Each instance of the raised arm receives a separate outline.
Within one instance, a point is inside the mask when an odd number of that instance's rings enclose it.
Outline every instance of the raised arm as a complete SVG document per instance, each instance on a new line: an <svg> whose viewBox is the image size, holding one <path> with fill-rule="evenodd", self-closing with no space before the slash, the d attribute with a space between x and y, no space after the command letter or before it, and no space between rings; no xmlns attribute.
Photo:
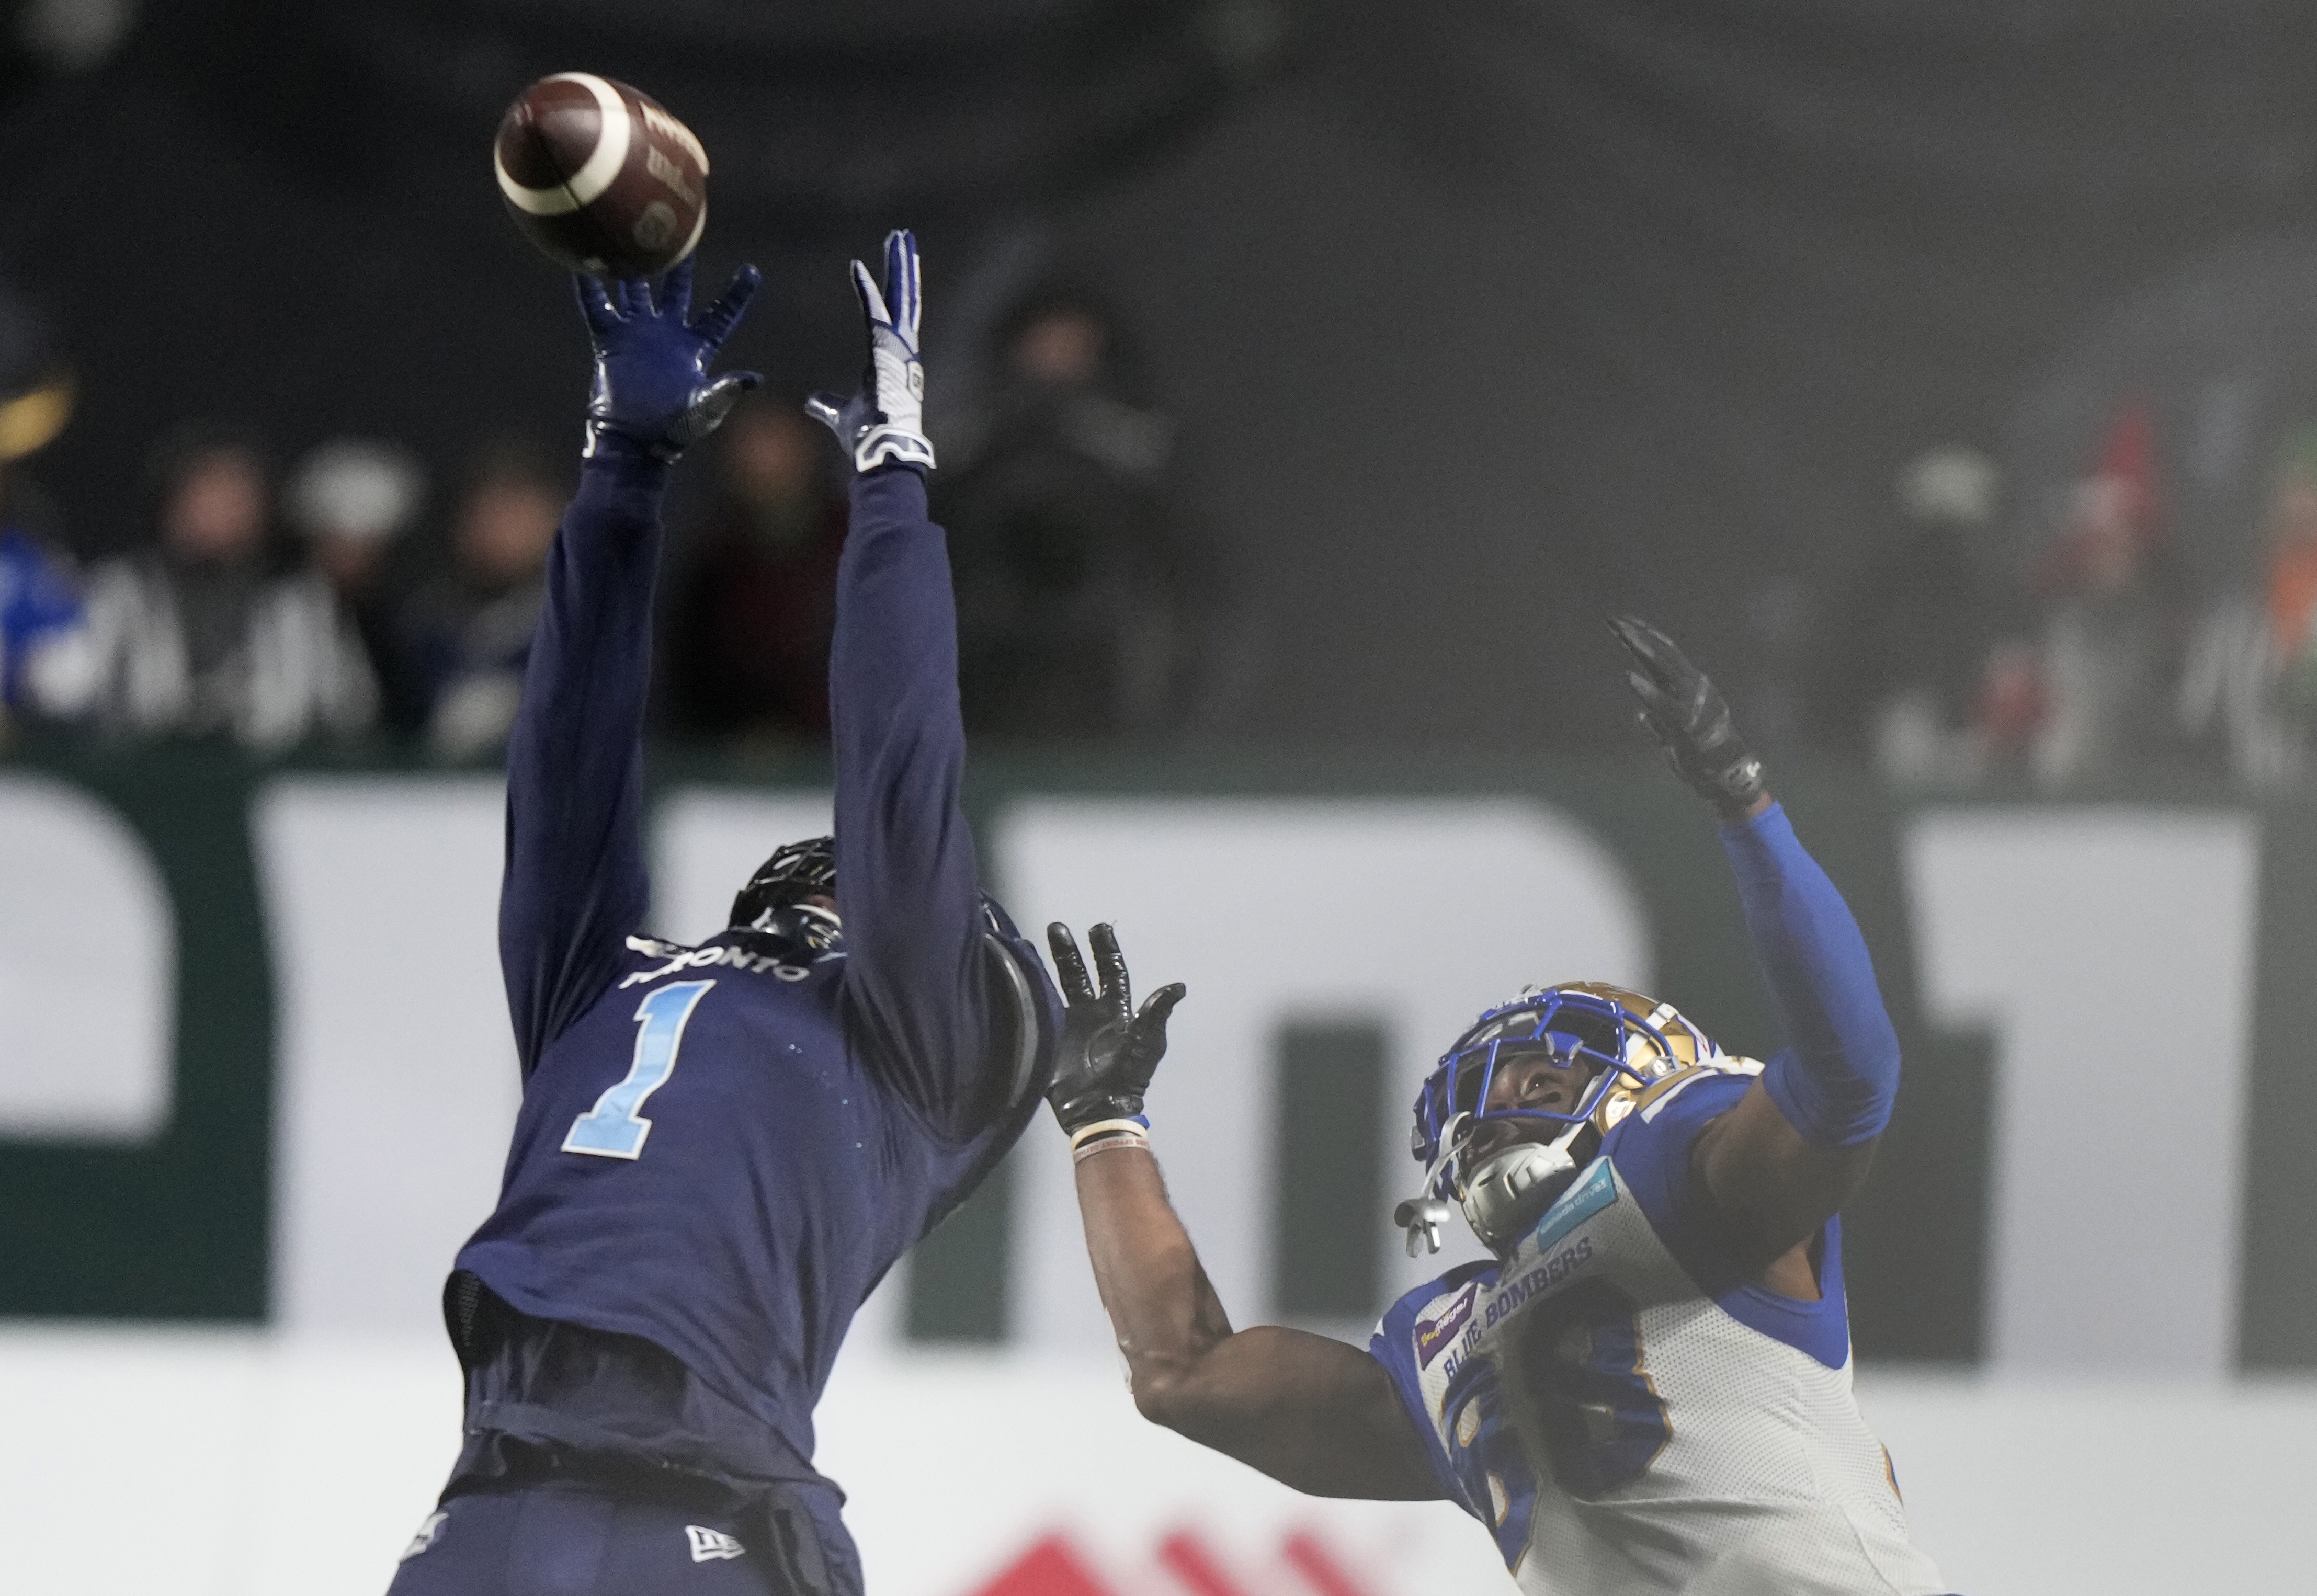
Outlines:
<svg viewBox="0 0 2317 1596"><path fill-rule="evenodd" d="M1786 1028L1790 1047L1776 1055L1735 1108L1707 1125L1692 1147L1691 1165L1724 1235L1743 1259L1764 1266L1812 1236L1862 1182L1895 1098L1900 1063L1897 1036L1881 1000L1868 950L1853 916L1831 881L1801 846L1784 812L1764 789L1760 763L1738 736L1718 691L1663 634L1636 620L1612 623L1637 665L1628 679L1642 704L1642 722L1664 746L1674 770L1715 806L1757 956Z"/></svg>
<svg viewBox="0 0 2317 1596"><path fill-rule="evenodd" d="M855 1022L869 1030L868 1056L896 1089L951 1133L965 1135L1012 1101L1051 1003L1042 971L1026 948L1009 954L982 905L973 842L960 803L965 746L958 699L954 602L943 531L928 520L924 477L934 453L922 433L918 257L911 235L899 230L887 238L882 289L857 261L852 268L866 325L871 359L862 390L846 402L821 396L807 408L836 433L853 459L852 520L840 565L831 667L831 723L836 771L836 890L847 947L846 992Z"/></svg>
<svg viewBox="0 0 2317 1596"><path fill-rule="evenodd" d="M545 598L508 746L506 851L499 917L500 954L522 1068L527 1076L542 1048L599 995L649 904L642 829L641 736L650 653L649 618L660 539L659 509L669 464L686 444L711 431L755 376L741 372L710 382L704 369L740 317L759 280L745 267L716 306L689 325L690 263L668 272L657 308L647 283L577 281L595 361L580 486L548 556Z"/></svg>
<svg viewBox="0 0 2317 1596"><path fill-rule="evenodd" d="M1057 923L1048 932L1069 1006L1051 1103L1073 1144L1078 1196L1098 1289L1130 1370L1133 1398L1143 1415L1309 1494L1381 1500L1427 1500L1444 1495L1411 1422L1382 1364L1366 1351L1328 1338L1279 1326L1234 1331L1167 1197L1141 1121L1141 1096L1164 1050L1166 1017L1185 990L1178 983L1163 988L1133 1012L1124 962L1108 925L1096 925L1090 933L1104 986L1097 994L1068 928Z"/></svg>

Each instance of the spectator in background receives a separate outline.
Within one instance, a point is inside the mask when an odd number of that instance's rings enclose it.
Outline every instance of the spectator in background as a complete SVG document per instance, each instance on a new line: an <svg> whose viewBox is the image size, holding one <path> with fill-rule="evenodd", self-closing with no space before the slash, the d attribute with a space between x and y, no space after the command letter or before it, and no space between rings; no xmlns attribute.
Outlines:
<svg viewBox="0 0 2317 1596"><path fill-rule="evenodd" d="M1994 644L2002 628L2000 607L1982 574L1978 543L1988 534L1998 512L2000 477L1993 462L1973 447L1952 444L1932 449L1908 463L1897 478L1894 494L1902 521L1897 534L1863 569L1820 629L1824 649L1815 666L1815 736L1821 745L1871 760L1884 779L1907 785L1969 783L2025 737L2016 712L1991 717L1987 679Z"/></svg>
<svg viewBox="0 0 2317 1596"><path fill-rule="evenodd" d="M58 546L54 513L22 466L61 432L73 409L74 384L48 321L0 279L0 738L38 695L34 682L49 664L70 654L64 645L82 624L82 608L75 571Z"/></svg>
<svg viewBox="0 0 2317 1596"><path fill-rule="evenodd" d="M1125 398L1114 322L1093 298L1071 290L1051 290L1032 297L1001 325L999 373L988 404L945 436L936 515L949 530L959 611L962 695L970 732L1052 739L1103 738L1158 730L1180 719L1193 661L1186 575L1167 486L1173 431L1168 421Z"/></svg>
<svg viewBox="0 0 2317 1596"><path fill-rule="evenodd" d="M2224 593L2212 605L2199 626L2181 683L2179 709L2187 734L2213 745L2232 774L2256 789L2273 790L2305 781L2317 758L2317 422L2306 422L2291 432L2279 450L2266 515L2265 567L2234 592Z"/></svg>
<svg viewBox="0 0 2317 1596"><path fill-rule="evenodd" d="M487 449L470 474L452 516L452 569L412 595L404 611L404 655L426 744L440 757L466 760L493 752L504 744L519 700L522 678L543 593L543 565L569 490L533 444L509 439Z"/></svg>
<svg viewBox="0 0 2317 1596"><path fill-rule="evenodd" d="M2046 603L2037 651L2043 682L2044 717L2029 756L2033 774L2046 786L2141 771L2178 750L2176 707L2190 604L2184 580L2165 546L2152 420L2146 406L2134 403L2119 409L2108 431L2098 468L2074 487L2066 522L2040 565L2036 584Z"/></svg>
<svg viewBox="0 0 2317 1596"><path fill-rule="evenodd" d="M286 518L301 538L313 575L326 588L349 648L359 651L378 687L383 721L399 730L416 730L418 717L401 679L401 659L395 631L398 604L388 575L392 549L414 521L425 498L425 473L414 456L396 444L362 438L344 438L319 444L300 459L283 493Z"/></svg>
<svg viewBox="0 0 2317 1596"><path fill-rule="evenodd" d="M715 439L718 497L702 527L693 563L678 590L666 633L671 718L679 730L764 745L827 741L828 727L828 658L834 628L836 573L847 524L845 507L828 485L824 441L796 403L772 399L754 395L731 414Z"/></svg>
<svg viewBox="0 0 2317 1596"><path fill-rule="evenodd" d="M71 387L61 379L35 378L17 391L0 370L0 737L4 737L11 719L23 717L39 691L37 684L73 654L69 642L84 624L83 608L75 571L57 544L53 513L18 463L52 440L70 414Z"/></svg>
<svg viewBox="0 0 2317 1596"><path fill-rule="evenodd" d="M36 684L49 711L125 736L226 736L253 749L275 750L318 733L349 735L366 729L376 717L377 689L362 654L340 627L327 590L301 573L282 571L269 547L270 486L264 455L250 433L230 426L205 424L183 429L157 450L150 474L155 537L149 547L99 566L88 583L86 623Z"/></svg>

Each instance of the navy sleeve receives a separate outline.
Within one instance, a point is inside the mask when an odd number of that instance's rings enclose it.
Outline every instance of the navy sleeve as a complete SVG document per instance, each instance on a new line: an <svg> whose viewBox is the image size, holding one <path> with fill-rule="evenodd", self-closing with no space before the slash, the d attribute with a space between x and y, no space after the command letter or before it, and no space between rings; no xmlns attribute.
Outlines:
<svg viewBox="0 0 2317 1596"><path fill-rule="evenodd" d="M1771 1060L1763 1078L1766 1089L1789 1122L1806 1137L1823 1146L1847 1146L1878 1136L1888 1121L1898 1082L1900 1057L1897 1036L1881 999L1867 947L1847 905L1825 872L1800 844L1781 806L1774 805L1758 817L1723 827L1722 838L1736 879L1756 954L1787 1029L1790 1048Z"/></svg>
<svg viewBox="0 0 2317 1596"><path fill-rule="evenodd" d="M588 461L548 557L545 597L509 742L505 870L500 903L500 955L522 1067L526 1078L546 1046L594 1003L614 975L628 935L640 925L649 899L643 834L641 730L648 687L652 593L660 539L659 505L667 468L658 461L600 458Z"/></svg>
<svg viewBox="0 0 2317 1596"><path fill-rule="evenodd" d="M1025 1044L1015 994L1025 982L1050 987L1042 966L1029 972L998 945L980 896L973 843L960 801L965 745L959 708L954 602L943 531L927 518L925 482L916 469L890 465L854 479L851 529L840 560L831 670L831 716L836 769L836 890L847 950L846 993L872 1068L944 1131L962 1137L1005 1112Z"/></svg>

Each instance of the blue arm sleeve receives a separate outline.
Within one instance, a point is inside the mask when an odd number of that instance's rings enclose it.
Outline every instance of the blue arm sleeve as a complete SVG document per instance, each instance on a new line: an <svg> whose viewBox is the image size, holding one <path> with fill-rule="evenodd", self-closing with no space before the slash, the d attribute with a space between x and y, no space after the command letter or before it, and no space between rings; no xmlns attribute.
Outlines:
<svg viewBox="0 0 2317 1596"><path fill-rule="evenodd" d="M543 1048L590 1006L615 973L627 936L641 923L649 896L643 835L641 730L648 687L652 593L660 539L659 505L667 468L657 461L601 457L588 461L548 557L545 598L509 743L505 869L500 903L500 954L522 1066L526 1078Z"/></svg>
<svg viewBox="0 0 2317 1596"><path fill-rule="evenodd" d="M1799 843L1781 806L1775 805L1755 819L1723 827L1722 834L1758 961L1788 1030L1790 1048L1771 1060L1763 1076L1765 1088L1791 1125L1812 1142L1838 1147L1878 1136L1888 1122L1899 1077L1900 1056L1896 1034L1880 997L1868 950L1848 908L1827 875Z"/></svg>
<svg viewBox="0 0 2317 1596"><path fill-rule="evenodd" d="M1022 1055L1013 992L1031 981L1035 1010L1051 1010L1043 967L998 950L980 894L974 844L959 800L965 748L958 698L954 602L943 531L927 519L926 488L917 470L890 465L854 479L851 526L840 562L831 668L831 721L836 763L836 889L847 950L846 992L872 1068L944 1131L962 1137L1003 1111Z"/></svg>

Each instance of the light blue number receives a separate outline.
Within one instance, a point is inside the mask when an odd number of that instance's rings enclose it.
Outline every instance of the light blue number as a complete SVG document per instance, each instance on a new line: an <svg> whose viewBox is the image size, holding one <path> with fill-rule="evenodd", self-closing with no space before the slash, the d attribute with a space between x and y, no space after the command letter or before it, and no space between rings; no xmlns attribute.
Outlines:
<svg viewBox="0 0 2317 1596"><path fill-rule="evenodd" d="M561 1147L564 1152L635 1160L640 1155L653 1123L638 1113L643 1104L672 1074L686 1023L702 998L717 983L711 980L676 983L655 990L645 997L634 1016L641 1025L628 1075L603 1093L590 1111L576 1119Z"/></svg>

